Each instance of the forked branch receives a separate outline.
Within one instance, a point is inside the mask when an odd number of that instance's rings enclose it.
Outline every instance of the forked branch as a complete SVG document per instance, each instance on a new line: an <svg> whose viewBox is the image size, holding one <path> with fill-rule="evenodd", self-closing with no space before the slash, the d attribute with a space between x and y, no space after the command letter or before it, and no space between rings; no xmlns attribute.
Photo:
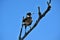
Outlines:
<svg viewBox="0 0 60 40"><path fill-rule="evenodd" d="M38 14L39 16L35 23L29 31L28 29L28 33L27 31L26 34L22 37L21 38L22 29L21 27L19 38L19 40L24 40L25 37L36 27L39 22L47 13L51 8L51 4L50 6L51 0L48 2L47 3L48 7L47 8L43 14L41 16L40 7L38 7L38 12L39 10Z"/></svg>

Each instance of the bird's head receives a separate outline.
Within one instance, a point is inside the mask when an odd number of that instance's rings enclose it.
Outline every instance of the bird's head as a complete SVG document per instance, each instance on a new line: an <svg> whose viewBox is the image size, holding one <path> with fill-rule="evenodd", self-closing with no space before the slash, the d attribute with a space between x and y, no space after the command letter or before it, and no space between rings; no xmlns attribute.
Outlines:
<svg viewBox="0 0 60 40"><path fill-rule="evenodd" d="M27 17L31 17L31 13L29 13L31 12L27 13Z"/></svg>

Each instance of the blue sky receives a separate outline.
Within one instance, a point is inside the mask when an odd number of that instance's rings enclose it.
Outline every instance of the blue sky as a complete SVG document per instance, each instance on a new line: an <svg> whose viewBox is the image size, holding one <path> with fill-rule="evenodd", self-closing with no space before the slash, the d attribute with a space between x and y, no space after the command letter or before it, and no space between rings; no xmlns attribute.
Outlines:
<svg viewBox="0 0 60 40"><path fill-rule="evenodd" d="M41 13L43 13L47 7L47 6L46 2L49 0L0 0L0 40L18 40L19 32L21 27L22 21L22 17L27 15L25 14L28 12L35 13L32 15L33 19L33 24L38 17L38 13L37 15L38 11L37 7L40 6L41 8ZM51 10L47 13L45 17L43 18L42 19L36 27L25 39L26 40L60 40L60 20L59 22L60 18L60 0L52 0L51 6L52 6Z"/></svg>

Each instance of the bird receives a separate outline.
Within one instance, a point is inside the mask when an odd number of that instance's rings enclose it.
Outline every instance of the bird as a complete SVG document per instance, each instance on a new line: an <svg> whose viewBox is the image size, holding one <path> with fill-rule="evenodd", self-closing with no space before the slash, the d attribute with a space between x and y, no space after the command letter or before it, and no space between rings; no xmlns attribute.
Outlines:
<svg viewBox="0 0 60 40"><path fill-rule="evenodd" d="M28 12L25 19L23 16L23 18L22 25L25 26L25 32L26 34L26 29L28 25L29 27L32 23L32 21L31 12ZM30 26L30 28L31 28L31 27Z"/></svg>

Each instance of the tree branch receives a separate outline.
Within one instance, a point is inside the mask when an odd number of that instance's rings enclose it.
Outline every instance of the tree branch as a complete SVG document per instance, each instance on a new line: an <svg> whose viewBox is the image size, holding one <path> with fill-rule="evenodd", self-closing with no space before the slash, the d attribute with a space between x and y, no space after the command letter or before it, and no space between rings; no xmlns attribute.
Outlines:
<svg viewBox="0 0 60 40"><path fill-rule="evenodd" d="M38 14L39 16L35 23L30 30L28 30L28 32L22 38L19 36L20 37L19 40L24 40L25 37L36 27L40 20L41 20L41 18L43 18L47 13L50 10L51 6L50 6L51 0L50 0L50 2L47 2L48 6L47 9L45 11L41 16L40 7L38 7L38 10L39 11ZM21 29L22 30L22 29ZM20 33L21 33L21 32ZM21 34L20 35L21 35Z"/></svg>

